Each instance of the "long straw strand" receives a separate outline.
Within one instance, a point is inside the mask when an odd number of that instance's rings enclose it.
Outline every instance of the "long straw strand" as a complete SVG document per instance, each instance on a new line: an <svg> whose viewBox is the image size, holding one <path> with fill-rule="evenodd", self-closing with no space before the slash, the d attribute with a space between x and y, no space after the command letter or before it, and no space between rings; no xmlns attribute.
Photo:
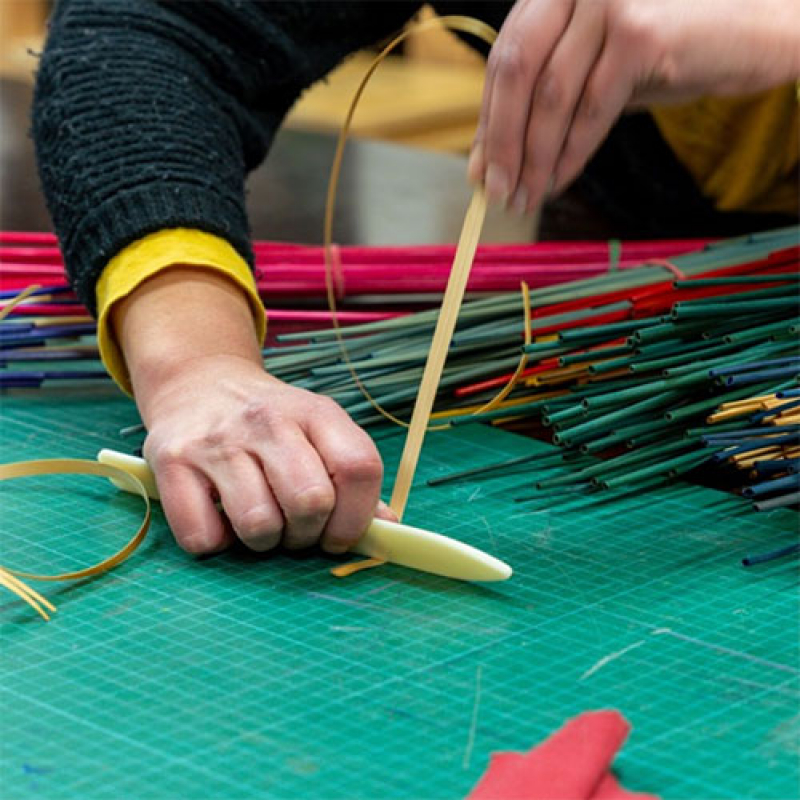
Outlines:
<svg viewBox="0 0 800 800"><path fill-rule="evenodd" d="M481 187L477 187L467 212L444 301L441 309L408 432L389 505L400 520L404 512L445 361L454 330L486 212L486 197Z"/></svg>

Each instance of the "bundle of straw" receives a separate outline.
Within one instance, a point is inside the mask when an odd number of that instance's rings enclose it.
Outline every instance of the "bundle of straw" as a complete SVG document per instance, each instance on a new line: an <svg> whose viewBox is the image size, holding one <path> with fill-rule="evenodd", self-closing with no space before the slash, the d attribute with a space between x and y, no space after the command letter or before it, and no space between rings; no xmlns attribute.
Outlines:
<svg viewBox="0 0 800 800"><path fill-rule="evenodd" d="M519 294L499 295L472 301L464 305L445 373L438 415L457 424L466 421L537 417L553 426L559 443L570 447L596 440L593 430L609 435L617 420L611 418L587 429L569 430L619 406L667 392L674 396L672 405L682 407L677 420L698 418L704 411L686 409L686 396L710 389L705 414L715 405L717 395L736 390L701 368L746 355L791 352L797 311L797 230L792 229L706 247L700 252L672 259L683 278L676 281L664 266L649 266L539 290L533 294L532 344L525 348L531 363L523 374L523 383L499 409L476 417L468 415L509 379L505 371L517 364L523 332L523 304ZM352 362L362 380L381 404L399 413L407 408L416 388L436 317L434 309L399 318L349 328L342 333ZM270 370L307 388L335 395L358 421L368 424L382 418L354 384L332 330L281 335L279 346L265 353ZM793 365L789 362L777 368L791 382ZM589 452L604 449L594 444ZM774 373L762 378L768 384Z"/></svg>
<svg viewBox="0 0 800 800"><path fill-rule="evenodd" d="M776 480L748 488L744 493L757 499L754 508L764 510L798 503L797 457L800 450L798 331L800 327L800 250L797 227L712 245L663 264L540 290L534 294L531 344L524 347L530 361L513 393L491 412L475 413L507 380L519 357L523 315L522 300L515 293L477 300L464 305L442 382L443 390L435 417L456 426L481 421L497 424L524 423L545 426L574 467L538 483L538 489L596 490L657 485L707 464L734 463ZM342 332L353 366L376 402L397 415L408 409L416 390L436 316L433 310L398 319L350 328ZM336 397L361 424L369 425L382 417L356 387L331 331L281 336L285 347L268 352L269 369L284 378Z"/></svg>
<svg viewBox="0 0 800 800"><path fill-rule="evenodd" d="M484 245L478 249L467 290L472 293L515 291L522 279L534 288L600 275L610 268L625 269L637 266L645 259L663 258L697 250L705 244L703 239L632 242L554 242L531 245ZM442 295L454 255L454 247L447 245L406 247L370 247L348 246L337 247L336 289L339 300L375 295ZM254 243L256 281L260 294L273 305L294 304L300 299L324 298L326 285L324 253L322 247L260 241ZM55 238L47 234L0 233L0 262L3 266L1 290L18 291L33 283L64 290L63 262Z"/></svg>
<svg viewBox="0 0 800 800"><path fill-rule="evenodd" d="M0 387L31 387L54 381L105 380L94 339L94 323L64 281L62 258L55 239L51 234L0 233L0 305L34 283L41 287L19 302L0 326ZM342 247L336 249L335 293L346 309L337 313L338 323L348 325L388 320L437 302L443 290L453 253L451 246L417 247ZM626 270L649 258L659 258L698 249L704 242L691 241L546 243L530 245L495 245L479 248L469 290L474 297L518 288L520 275L538 288L605 272L610 269ZM331 328L332 315L327 306L323 248L282 243L255 242L257 284L262 297L268 305L270 344L275 344L281 333Z"/></svg>

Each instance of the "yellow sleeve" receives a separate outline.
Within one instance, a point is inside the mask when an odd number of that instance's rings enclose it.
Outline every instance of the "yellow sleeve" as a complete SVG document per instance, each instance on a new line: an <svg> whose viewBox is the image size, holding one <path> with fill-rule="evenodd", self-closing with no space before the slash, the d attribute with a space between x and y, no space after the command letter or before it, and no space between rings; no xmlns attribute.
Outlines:
<svg viewBox="0 0 800 800"><path fill-rule="evenodd" d="M164 230L148 235L124 248L106 266L96 286L96 296L98 307L97 335L101 359L111 376L125 392L131 393L131 385L123 354L116 340L111 323L111 311L115 304L127 296L143 282L163 270L176 265L190 265L223 273L240 286L249 299L259 340L263 343L266 332L266 316L249 266L234 248L224 239L198 230L178 228Z"/></svg>

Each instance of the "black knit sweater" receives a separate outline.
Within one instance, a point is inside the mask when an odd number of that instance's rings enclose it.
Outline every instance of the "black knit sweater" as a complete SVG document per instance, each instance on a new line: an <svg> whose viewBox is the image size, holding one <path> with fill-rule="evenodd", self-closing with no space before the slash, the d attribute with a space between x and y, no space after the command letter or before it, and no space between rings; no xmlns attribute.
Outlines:
<svg viewBox="0 0 800 800"><path fill-rule="evenodd" d="M244 200L246 174L261 162L282 119L303 90L331 70L345 55L394 33L419 9L420 2L301 2L262 2L237 0L59 0L53 15L36 85L33 126L40 176L71 280L84 304L95 311L95 284L103 268L119 250L150 232L173 227L192 227L224 237L252 264ZM434 2L440 13L467 13L499 27L511 3Z"/></svg>

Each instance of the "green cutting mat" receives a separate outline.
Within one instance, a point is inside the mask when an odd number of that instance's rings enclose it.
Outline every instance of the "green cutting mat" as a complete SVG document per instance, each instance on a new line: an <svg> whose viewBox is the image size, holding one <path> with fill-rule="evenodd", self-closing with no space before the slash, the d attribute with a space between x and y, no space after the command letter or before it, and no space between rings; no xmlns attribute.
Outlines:
<svg viewBox="0 0 800 800"><path fill-rule="evenodd" d="M2 637L2 796L61 798L458 798L467 793L496 749L525 750L581 710L616 706L635 728L616 764L626 786L672 798L788 798L798 795L798 575L795 564L780 562L747 572L738 562L743 555L791 542L798 518L786 509L763 517L747 512L742 501L702 489L676 488L600 502L549 494L529 504L511 501L532 485L531 470L501 479L430 488L420 484L412 493L407 520L470 541L509 561L516 568L512 581L494 586L469 585L388 566L340 581L329 576L330 560L279 555L262 560L236 553L198 562L178 552L159 513L147 545L118 570L97 581L65 586L40 585L60 609L46 624L9 594L0 598ZM96 560L98 552L112 552L138 523L141 501L119 494L97 479L24 479L2 485L3 521L1 564L52 572ZM92 457L101 446L130 447L116 432L137 419L129 402L99 388L96 393L26 393L3 398L2 460L67 455ZM549 447L507 433L475 427L430 435L418 479ZM397 461L401 441L395 434L380 437L390 476Z"/></svg>

